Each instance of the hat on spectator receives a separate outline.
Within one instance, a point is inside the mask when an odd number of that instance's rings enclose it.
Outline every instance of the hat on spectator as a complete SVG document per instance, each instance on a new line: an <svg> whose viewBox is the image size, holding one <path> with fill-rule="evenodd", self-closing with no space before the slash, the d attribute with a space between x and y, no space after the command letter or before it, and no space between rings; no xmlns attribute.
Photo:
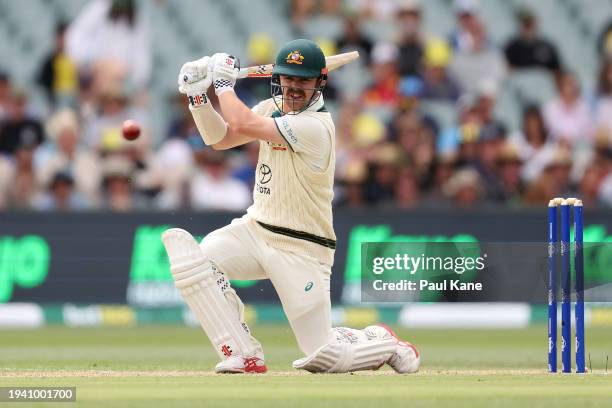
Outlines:
<svg viewBox="0 0 612 408"><path fill-rule="evenodd" d="M73 110L68 108L64 108L53 114L48 120L46 124L46 130L49 137L52 141L56 141L59 135L66 130L71 132L78 136L80 129L79 122L77 116Z"/></svg>
<svg viewBox="0 0 612 408"><path fill-rule="evenodd" d="M423 81L416 75L404 76L400 81L399 89L400 94L405 97L417 97L421 95L423 91L424 85Z"/></svg>
<svg viewBox="0 0 612 408"><path fill-rule="evenodd" d="M355 143L359 146L364 147L372 145L384 139L386 130L384 125L375 115L368 113L360 113L354 120L352 126L352 131Z"/></svg>
<svg viewBox="0 0 612 408"><path fill-rule="evenodd" d="M400 0L399 3L397 10L398 13L420 13L421 9L421 2L418 0Z"/></svg>
<svg viewBox="0 0 612 408"><path fill-rule="evenodd" d="M61 183L70 185L74 185L74 179L70 172L66 171L60 171L54 174L54 175L49 182L49 189L53 189L54 188L59 184Z"/></svg>
<svg viewBox="0 0 612 408"><path fill-rule="evenodd" d="M496 97L498 92L498 88L495 82L491 80L481 80L477 85L477 91L478 97L485 97L493 99L497 98Z"/></svg>
<svg viewBox="0 0 612 408"><path fill-rule="evenodd" d="M525 8L521 8L516 12L517 19L521 21L521 23L531 23L535 21L536 17L533 12L529 9Z"/></svg>
<svg viewBox="0 0 612 408"><path fill-rule="evenodd" d="M388 142L379 145L373 148L370 155L369 160L372 164L381 165L387 165L394 166L400 164L402 154L400 149L398 145L394 143Z"/></svg>
<svg viewBox="0 0 612 408"><path fill-rule="evenodd" d="M340 170L339 179L342 182L346 184L356 183L360 183L364 182L367 176L367 168L364 162L360 160L352 160Z"/></svg>
<svg viewBox="0 0 612 408"><path fill-rule="evenodd" d="M114 154L109 156L103 160L101 166L102 170L103 178L105 182L111 178L120 178L129 179L132 175L135 168L133 162L127 158L122 155Z"/></svg>
<svg viewBox="0 0 612 408"><path fill-rule="evenodd" d="M274 59L275 57L275 53L276 45L272 37L266 33L258 33L251 36L248 42L247 49L247 53L250 61L255 64L265 63Z"/></svg>
<svg viewBox="0 0 612 408"><path fill-rule="evenodd" d="M383 42L376 44L372 52L372 59L373 63L378 64L383 64L395 62L399 57L399 51L396 45L391 43Z"/></svg>
<svg viewBox="0 0 612 408"><path fill-rule="evenodd" d="M434 38L427 41L425 46L424 57L424 61L426 66L431 67L446 67L450 62L452 54L451 49L446 41L442 39L438 38Z"/></svg>
<svg viewBox="0 0 612 408"><path fill-rule="evenodd" d="M455 0L454 7L456 14L477 14L479 10L479 0Z"/></svg>
<svg viewBox="0 0 612 408"><path fill-rule="evenodd" d="M572 166L572 155L570 150L566 148L560 147L555 150L555 152L550 157L546 167L547 168L559 166Z"/></svg>
<svg viewBox="0 0 612 408"><path fill-rule="evenodd" d="M324 54L325 55L335 55L337 52L337 46L336 42L330 39L322 37L318 37L315 42L320 47Z"/></svg>
<svg viewBox="0 0 612 408"><path fill-rule="evenodd" d="M519 153L518 149L512 144L506 141L502 147L498 157L498 163L503 164L522 163Z"/></svg>
<svg viewBox="0 0 612 408"><path fill-rule="evenodd" d="M478 191L482 191L481 180L477 171L472 168L464 168L459 170L454 174L450 178L442 187L442 192L448 197L453 197L462 190L466 188L473 188Z"/></svg>

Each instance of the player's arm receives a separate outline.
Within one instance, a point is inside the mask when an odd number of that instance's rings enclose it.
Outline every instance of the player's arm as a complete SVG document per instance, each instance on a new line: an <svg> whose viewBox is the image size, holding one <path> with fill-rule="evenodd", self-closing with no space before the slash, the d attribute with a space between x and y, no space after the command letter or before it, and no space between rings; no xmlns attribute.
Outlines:
<svg viewBox="0 0 612 408"><path fill-rule="evenodd" d="M212 146L216 148L227 148L226 145L233 146L257 139L279 144L286 143L272 118L260 116L248 108L236 95L233 89L239 70L236 59L223 53L211 56L211 63L213 84L222 110L228 125L228 130L224 139L218 144Z"/></svg>
<svg viewBox="0 0 612 408"><path fill-rule="evenodd" d="M214 145L223 140L227 133L227 125L219 113L216 112L206 94L208 89L212 83L212 76L209 70L210 57L206 56L198 60L185 63L180 70L178 78L178 90L187 96L189 101L189 108L197 128L202 138L206 145Z"/></svg>
<svg viewBox="0 0 612 408"><path fill-rule="evenodd" d="M219 95L219 102L228 125L228 132L225 139L221 143L226 142L226 139L238 141L245 140L252 140L257 139L267 141L278 144L286 144L275 123L274 119L258 115L247 107L237 96L233 90L229 92L225 92Z"/></svg>

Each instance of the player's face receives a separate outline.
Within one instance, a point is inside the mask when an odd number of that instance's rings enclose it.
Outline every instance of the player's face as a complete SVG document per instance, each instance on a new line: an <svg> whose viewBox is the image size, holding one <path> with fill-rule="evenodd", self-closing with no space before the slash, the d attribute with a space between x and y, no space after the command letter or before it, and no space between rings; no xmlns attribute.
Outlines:
<svg viewBox="0 0 612 408"><path fill-rule="evenodd" d="M283 92L283 101L284 99L283 110L287 113L293 111L300 111L310 100L315 91L315 89L317 82L317 78L303 78L280 75L280 80Z"/></svg>

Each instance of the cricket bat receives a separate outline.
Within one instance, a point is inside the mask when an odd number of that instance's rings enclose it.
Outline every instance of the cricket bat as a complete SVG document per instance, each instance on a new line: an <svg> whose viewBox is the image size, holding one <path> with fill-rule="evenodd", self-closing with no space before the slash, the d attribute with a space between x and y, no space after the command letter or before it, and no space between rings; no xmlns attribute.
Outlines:
<svg viewBox="0 0 612 408"><path fill-rule="evenodd" d="M358 51L346 52L348 53L337 54L332 56L326 57L326 64L328 71L332 71L359 58L359 54ZM248 78L271 77L274 68L274 64L253 66L240 69L239 78Z"/></svg>

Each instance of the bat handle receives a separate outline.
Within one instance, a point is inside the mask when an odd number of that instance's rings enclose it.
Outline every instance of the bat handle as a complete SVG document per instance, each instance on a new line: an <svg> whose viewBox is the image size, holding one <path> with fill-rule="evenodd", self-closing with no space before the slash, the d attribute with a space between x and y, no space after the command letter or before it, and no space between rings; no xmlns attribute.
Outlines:
<svg viewBox="0 0 612 408"><path fill-rule="evenodd" d="M240 79L249 77L248 76L248 68L241 68L239 72L238 77Z"/></svg>

